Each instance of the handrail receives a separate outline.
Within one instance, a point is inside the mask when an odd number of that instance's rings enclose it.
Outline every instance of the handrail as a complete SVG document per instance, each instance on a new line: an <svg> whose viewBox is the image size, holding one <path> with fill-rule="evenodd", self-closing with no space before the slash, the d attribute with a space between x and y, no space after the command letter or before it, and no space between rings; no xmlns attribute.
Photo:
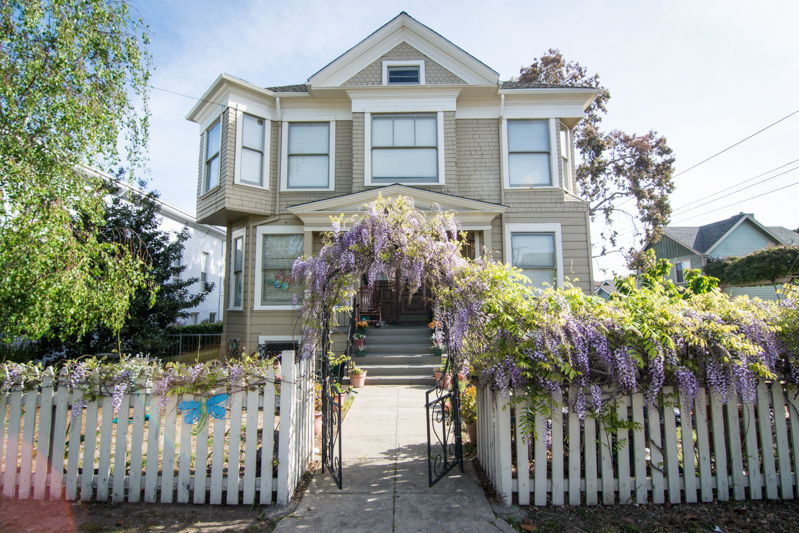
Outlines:
<svg viewBox="0 0 799 533"><path fill-rule="evenodd" d="M353 357L354 337L356 330L356 324L358 315L359 303L357 295L353 297L353 308L352 313L350 316L350 321L347 338L346 354L348 358ZM342 370L343 364L339 370L339 382L343 377Z"/></svg>

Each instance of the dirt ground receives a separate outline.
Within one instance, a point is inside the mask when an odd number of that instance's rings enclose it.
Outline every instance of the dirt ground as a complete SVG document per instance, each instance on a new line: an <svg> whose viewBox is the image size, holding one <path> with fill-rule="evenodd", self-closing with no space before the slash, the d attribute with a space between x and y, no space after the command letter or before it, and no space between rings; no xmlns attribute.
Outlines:
<svg viewBox="0 0 799 533"><path fill-rule="evenodd" d="M745 501L741 502L729 502L686 504L674 505L669 508L663 505L628 505L585 507L531 508L527 515L526 528L521 524L513 524L518 531L534 531L538 533L640 533L683 532L690 533L707 532L730 533L781 532L799 532L799 501Z"/></svg>
<svg viewBox="0 0 799 533"><path fill-rule="evenodd" d="M125 503L110 503L20 500L1 497L0 502L0 532L5 533L56 533L103 533L108 532L131 533L158 532L181 533L199 532L220 533L240 533L271 532L277 523L265 513L267 508L258 506L226 506Z"/></svg>

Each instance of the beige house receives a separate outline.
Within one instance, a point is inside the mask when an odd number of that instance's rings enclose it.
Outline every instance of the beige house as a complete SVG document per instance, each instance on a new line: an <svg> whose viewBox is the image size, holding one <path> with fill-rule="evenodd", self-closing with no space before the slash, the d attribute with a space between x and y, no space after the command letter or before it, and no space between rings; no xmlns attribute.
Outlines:
<svg viewBox="0 0 799 533"><path fill-rule="evenodd" d="M418 208L427 209L434 203L456 212L472 252L486 248L497 259L521 267L535 284L563 284L566 278L578 279L577 285L590 295L593 286L587 201L575 195L573 129L598 92L593 89L500 82L498 73L404 12L310 77L305 84L265 88L222 74L186 117L199 125L197 222L227 226L226 300L223 339L240 338L250 350L260 343L298 339L300 330L291 302L293 290L286 278L297 255L317 253L321 246L320 233L330 228L330 215L352 212L378 196L412 196ZM386 321L425 320L429 311L422 303L408 303L382 285L376 295Z"/></svg>

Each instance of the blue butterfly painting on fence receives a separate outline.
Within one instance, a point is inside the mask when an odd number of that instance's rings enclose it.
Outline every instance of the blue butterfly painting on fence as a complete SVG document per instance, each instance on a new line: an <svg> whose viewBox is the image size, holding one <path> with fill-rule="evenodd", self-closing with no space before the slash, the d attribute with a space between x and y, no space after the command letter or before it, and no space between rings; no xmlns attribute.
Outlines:
<svg viewBox="0 0 799 533"><path fill-rule="evenodd" d="M228 394L220 394L207 398L203 398L199 401L187 401L181 402L177 407L184 413L184 423L189 424L201 423L197 427L192 430L192 434L196 435L204 428L207 423L209 416L219 419L226 417L226 409L223 403L228 399Z"/></svg>

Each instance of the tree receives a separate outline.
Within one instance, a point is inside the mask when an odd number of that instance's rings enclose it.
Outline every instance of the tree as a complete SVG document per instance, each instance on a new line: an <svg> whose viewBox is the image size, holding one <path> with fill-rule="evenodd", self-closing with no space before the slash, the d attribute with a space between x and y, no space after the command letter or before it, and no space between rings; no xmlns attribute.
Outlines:
<svg viewBox="0 0 799 533"><path fill-rule="evenodd" d="M198 278L181 279L180 275L187 267L180 264L185 242L189 237L188 228L177 234L159 229L162 220L159 214L158 193L152 191L145 194L133 189L121 189L119 183L110 182L105 190L111 194L105 217L105 227L116 231L131 232L137 236L151 262L149 281L159 288L152 305L148 288L136 290L126 314L123 326L118 330L100 324L83 336L71 336L61 345L70 357L86 354L106 353L119 350L123 353L134 354L139 353L157 355L168 345L167 327L189 316L187 310L200 304L213 289L213 283L202 284L198 293L192 294L189 287L198 282ZM43 346L46 351L59 350L59 343Z"/></svg>
<svg viewBox="0 0 799 533"><path fill-rule="evenodd" d="M575 62L566 62L558 50L552 48L528 67L522 67L517 81L524 82L595 88L601 90L595 100L585 111L585 116L574 131L575 145L582 159L576 170L576 181L579 194L588 200L591 220L602 217L610 229L599 234L603 241L600 256L617 247L619 232L613 225L613 217L616 212L626 214L634 223L637 244L629 248L618 248L626 257L630 269L640 268L642 243L659 241L672 210L668 195L675 189L672 179L674 158L665 138L652 131L643 135L629 134L616 130L604 134L599 128L610 97L610 91L601 85L597 74L589 75L586 68ZM622 209L622 203L628 199L633 201L634 210Z"/></svg>
<svg viewBox="0 0 799 533"><path fill-rule="evenodd" d="M110 168L122 159L118 145L125 138L127 160L132 170L143 166L148 130L147 89L151 66L147 31L141 20L133 19L125 0L11 0L0 3L0 244L3 281L0 285L0 333L5 342L22 335L35 340L57 326L60 333L82 335L99 323L113 330L121 327L131 298L141 289L155 289L148 276L149 265L134 233L113 231L104 226L105 194L101 178L87 167Z"/></svg>

